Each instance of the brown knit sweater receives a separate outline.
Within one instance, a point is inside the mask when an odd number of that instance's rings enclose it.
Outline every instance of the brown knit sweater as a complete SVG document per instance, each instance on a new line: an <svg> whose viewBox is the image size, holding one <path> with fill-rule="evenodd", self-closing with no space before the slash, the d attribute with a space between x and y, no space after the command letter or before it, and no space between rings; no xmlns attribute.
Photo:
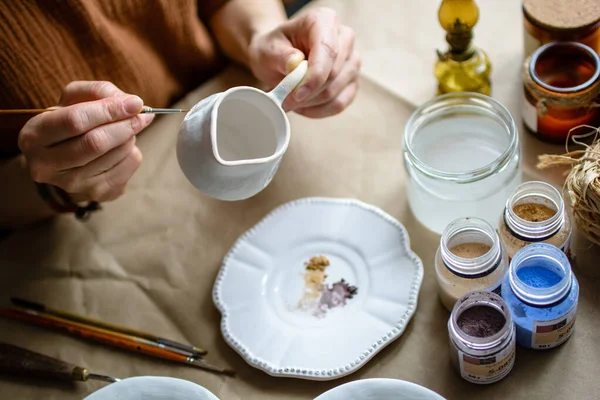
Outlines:
<svg viewBox="0 0 600 400"><path fill-rule="evenodd" d="M220 57L207 29L207 20L226 0L0 0L0 109L21 108L43 108L56 105L64 86L74 80L109 80L126 92L139 95L147 105L158 107L166 106L213 74L220 65ZM0 157L18 153L17 134L27 118L0 116Z"/></svg>

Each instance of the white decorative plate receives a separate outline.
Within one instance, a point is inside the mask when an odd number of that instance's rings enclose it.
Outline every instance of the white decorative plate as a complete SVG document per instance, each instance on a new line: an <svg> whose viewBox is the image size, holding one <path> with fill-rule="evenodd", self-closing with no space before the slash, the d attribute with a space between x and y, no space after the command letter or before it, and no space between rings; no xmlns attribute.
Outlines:
<svg viewBox="0 0 600 400"><path fill-rule="evenodd" d="M150 376L128 378L108 385L98 390L87 397L83 400L219 400L216 396L206 389L192 382L180 379L168 377Z"/></svg>
<svg viewBox="0 0 600 400"><path fill-rule="evenodd" d="M326 392L313 400L445 400L443 397L432 391L419 385L406 381L391 379L376 378L374 379L367 379L350 382L337 387Z"/></svg>
<svg viewBox="0 0 600 400"><path fill-rule="evenodd" d="M410 250L407 232L399 222L379 209L356 200L320 198L306 198L283 205L273 211L254 227L240 237L226 256L214 286L213 299L222 316L221 329L225 339L249 364L271 375L318 380L329 380L350 374L361 367L385 346L401 335L416 309L423 273L422 261ZM326 256L331 263L326 269L325 285L329 288L320 298L305 302L304 310L298 305L305 292L305 264L312 256ZM357 288L357 294L343 302L349 292L340 279ZM338 306L317 308L315 304L326 299Z"/></svg>

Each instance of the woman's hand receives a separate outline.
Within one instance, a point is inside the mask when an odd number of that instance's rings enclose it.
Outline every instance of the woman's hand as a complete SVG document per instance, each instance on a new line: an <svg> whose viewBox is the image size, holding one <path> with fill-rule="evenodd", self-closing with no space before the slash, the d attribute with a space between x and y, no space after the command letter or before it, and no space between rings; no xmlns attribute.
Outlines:
<svg viewBox="0 0 600 400"><path fill-rule="evenodd" d="M66 191L76 201L84 201L91 200L100 202L114 200L123 194L129 180L140 165L142 160L141 152L135 145L135 136L152 122L154 114L137 114L142 110L143 102L139 97L125 93L109 82L75 81L65 87L57 110L40 114L29 120L19 134L18 145L26 159L31 176L37 182L55 185Z"/></svg>
<svg viewBox="0 0 600 400"><path fill-rule="evenodd" d="M340 25L335 12L326 8L309 10L267 32L255 34L250 43L249 56L249 66L255 76L273 87L308 55L308 72L303 81L285 101L283 105L285 110L292 110L307 117L318 118L334 115L342 111L353 101L358 89L358 78L361 60L354 47L354 31L349 27Z"/></svg>

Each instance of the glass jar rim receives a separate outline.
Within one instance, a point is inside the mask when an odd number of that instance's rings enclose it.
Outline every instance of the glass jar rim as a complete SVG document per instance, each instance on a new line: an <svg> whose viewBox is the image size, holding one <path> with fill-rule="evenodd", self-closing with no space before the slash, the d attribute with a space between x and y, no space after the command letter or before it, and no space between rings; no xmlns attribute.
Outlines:
<svg viewBox="0 0 600 400"><path fill-rule="evenodd" d="M415 110L405 125L404 134L404 150L405 156L413 165L420 172L432 178L453 181L460 183L469 183L478 181L493 175L508 164L513 156L518 150L519 141L517 127L514 119L506 107L492 97L472 92L456 92L438 96L424 103ZM490 118L493 113L506 129L509 139L509 143L501 155L490 163L476 169L458 172L443 171L430 166L419 158L413 150L411 141L420 124L420 119L427 118L427 113L440 113L443 117L449 108L458 107L468 107L474 110L485 110Z"/></svg>
<svg viewBox="0 0 600 400"><path fill-rule="evenodd" d="M540 47L532 54L529 66L529 73L534 82L546 90L557 93L576 93L588 89L597 81L600 76L600 56L588 46L581 43L569 41L554 41L546 44ZM540 78L536 72L537 63L541 56L543 56L545 52L556 47L576 48L589 56L593 61L595 69L594 74L586 81L576 86L563 88L547 84Z"/></svg>
<svg viewBox="0 0 600 400"><path fill-rule="evenodd" d="M543 307L548 307L561 301L570 293L573 276L570 263L564 252L555 246L545 243L537 243L525 246L518 251L511 260L509 267L508 278L509 284L511 289L517 298L526 303L534 306ZM552 286L541 288L537 288L529 285L522 281L518 275L518 270L523 267L523 263L536 258L543 259L550 262L562 272L561 280Z"/></svg>
<svg viewBox="0 0 600 400"><path fill-rule="evenodd" d="M456 302L451 314L449 321L449 327L452 335L460 341L461 346L477 351L487 351L501 346L510 339L513 329L513 318L509 307L502 297L493 292L483 291L471 291L465 295ZM503 327L496 333L490 336L481 338L468 335L458 325L458 318L468 309L479 305L483 306L492 307L501 313L505 319Z"/></svg>

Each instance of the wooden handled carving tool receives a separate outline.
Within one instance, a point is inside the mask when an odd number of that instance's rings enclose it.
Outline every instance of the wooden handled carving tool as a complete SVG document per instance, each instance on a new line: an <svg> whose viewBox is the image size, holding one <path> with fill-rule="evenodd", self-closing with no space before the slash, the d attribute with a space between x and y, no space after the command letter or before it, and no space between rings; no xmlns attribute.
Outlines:
<svg viewBox="0 0 600 400"><path fill-rule="evenodd" d="M98 380L112 383L120 381L120 379L104 375L100 375L91 373L85 368L51 357L28 350L20 347L5 343L0 343L0 373L5 374L27 377L34 377L59 380L64 381L77 381Z"/></svg>

